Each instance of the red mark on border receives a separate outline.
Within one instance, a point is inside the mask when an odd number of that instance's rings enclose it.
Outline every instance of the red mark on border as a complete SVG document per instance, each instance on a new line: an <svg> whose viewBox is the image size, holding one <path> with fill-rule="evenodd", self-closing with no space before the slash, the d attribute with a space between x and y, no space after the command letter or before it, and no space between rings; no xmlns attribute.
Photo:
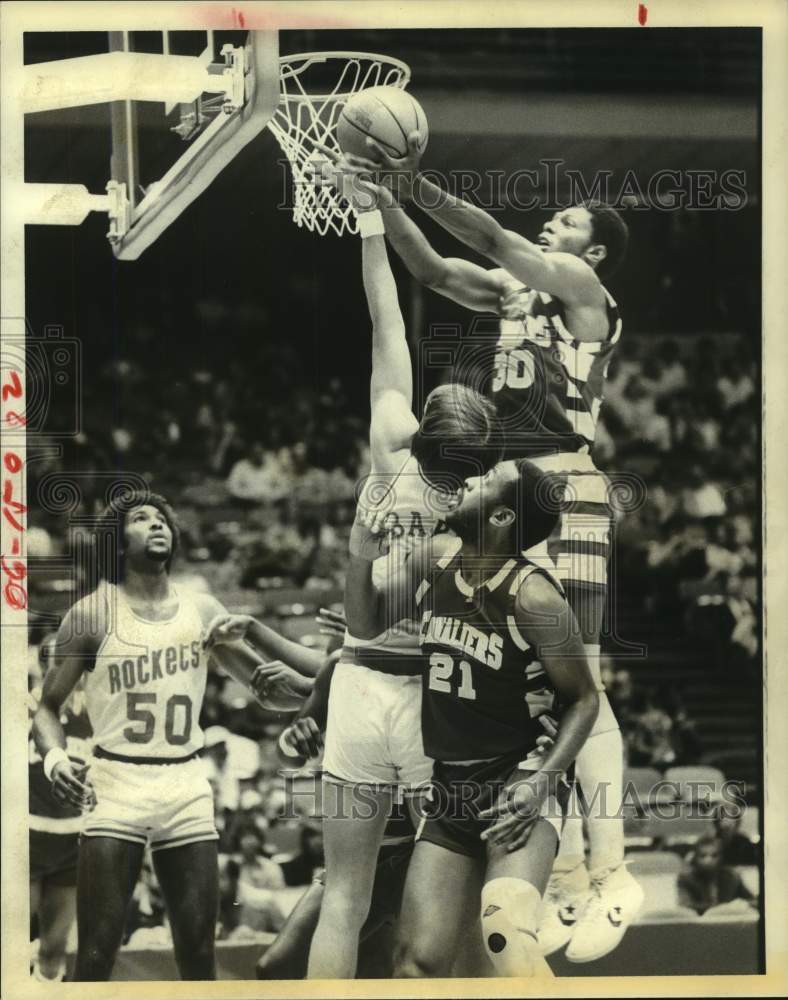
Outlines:
<svg viewBox="0 0 788 1000"><path fill-rule="evenodd" d="M646 5L642 3L638 4L638 21L641 26L645 26L647 21L648 13L648 9Z"/></svg>

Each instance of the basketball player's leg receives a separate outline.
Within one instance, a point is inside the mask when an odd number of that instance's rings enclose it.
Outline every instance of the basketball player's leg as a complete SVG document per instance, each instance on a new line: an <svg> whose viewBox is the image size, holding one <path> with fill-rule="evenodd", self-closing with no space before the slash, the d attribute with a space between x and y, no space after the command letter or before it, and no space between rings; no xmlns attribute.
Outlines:
<svg viewBox="0 0 788 1000"><path fill-rule="evenodd" d="M109 980L122 937L128 904L140 873L145 843L143 837L136 841L106 836L83 836L80 843L77 883L77 909L78 947L73 981L105 981Z"/></svg>
<svg viewBox="0 0 788 1000"><path fill-rule="evenodd" d="M256 965L256 978L261 979L303 979L306 974L310 945L318 922L324 891L323 878L312 883L300 898L283 925L276 938L260 957Z"/></svg>
<svg viewBox="0 0 788 1000"><path fill-rule="evenodd" d="M537 938L542 902L558 844L558 836L554 824L544 819L539 819L534 823L525 846L508 854L505 844L488 844L487 869L481 899L481 923L485 949L497 976L513 977L552 976L551 971L542 957Z"/></svg>
<svg viewBox="0 0 788 1000"><path fill-rule="evenodd" d="M585 874L577 857L582 858L581 827L575 809L565 825L555 871L553 916L577 903L580 915L572 929L566 957L579 962L597 959L616 947L643 902L643 891L626 869L624 858L624 830L621 809L623 794L623 742L620 729L601 682L600 636L607 598L609 553L613 522L608 500L609 483L604 475L569 475L566 494L573 507L561 517L559 571L581 633L587 658L599 692L600 708L596 723L576 762L576 776L585 801L589 851L590 891L583 905Z"/></svg>
<svg viewBox="0 0 788 1000"><path fill-rule="evenodd" d="M69 873L63 873L64 877L55 876L44 881L38 909L39 925L39 948L37 962L37 967L42 977L51 980L62 977L65 970L66 951L70 932L76 917L76 893L75 874L73 870Z"/></svg>
<svg viewBox="0 0 788 1000"><path fill-rule="evenodd" d="M154 869L162 890L170 920L176 963L183 980L210 980L216 978L214 939L218 902L218 860L217 839L212 839L152 851Z"/></svg>
<svg viewBox="0 0 788 1000"><path fill-rule="evenodd" d="M369 913L378 855L385 827L391 810L392 794L389 788L344 783L323 778L323 828L326 869L326 884L319 918L310 949L307 976L311 978L354 978L356 971L360 933Z"/></svg>
<svg viewBox="0 0 788 1000"><path fill-rule="evenodd" d="M31 928L31 935L33 930L34 919L37 915L43 889L43 877L35 878L31 876L29 883L29 908Z"/></svg>
<svg viewBox="0 0 788 1000"><path fill-rule="evenodd" d="M449 976L465 924L467 911L473 908L478 897L472 892L478 885L481 860L426 840L419 840L415 845L406 880L396 942L393 974L396 979Z"/></svg>

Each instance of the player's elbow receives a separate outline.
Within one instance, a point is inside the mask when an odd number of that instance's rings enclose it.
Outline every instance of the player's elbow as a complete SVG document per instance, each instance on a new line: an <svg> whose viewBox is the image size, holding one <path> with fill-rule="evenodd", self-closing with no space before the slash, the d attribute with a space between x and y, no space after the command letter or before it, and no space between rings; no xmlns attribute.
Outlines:
<svg viewBox="0 0 788 1000"><path fill-rule="evenodd" d="M599 712L600 704L599 695L592 681L580 694L575 703L578 711L585 725L587 725L589 733L595 723Z"/></svg>

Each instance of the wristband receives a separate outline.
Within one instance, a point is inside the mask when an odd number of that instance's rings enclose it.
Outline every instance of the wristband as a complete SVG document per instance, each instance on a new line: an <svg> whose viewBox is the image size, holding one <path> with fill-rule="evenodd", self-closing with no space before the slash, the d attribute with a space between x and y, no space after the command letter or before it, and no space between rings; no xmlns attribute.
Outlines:
<svg viewBox="0 0 788 1000"><path fill-rule="evenodd" d="M288 729L284 729L280 735L278 742L278 746L281 752L286 756L292 758L297 758L302 756L297 750L288 743L284 739Z"/></svg>
<svg viewBox="0 0 788 1000"><path fill-rule="evenodd" d="M43 760L43 768L45 776L51 783L52 780L52 772L56 764L62 761L66 762L70 761L68 755L64 749L58 746L53 748L48 751Z"/></svg>
<svg viewBox="0 0 788 1000"><path fill-rule="evenodd" d="M373 236L385 235L385 227L382 215L378 209L371 211L358 214L359 235L363 239Z"/></svg>

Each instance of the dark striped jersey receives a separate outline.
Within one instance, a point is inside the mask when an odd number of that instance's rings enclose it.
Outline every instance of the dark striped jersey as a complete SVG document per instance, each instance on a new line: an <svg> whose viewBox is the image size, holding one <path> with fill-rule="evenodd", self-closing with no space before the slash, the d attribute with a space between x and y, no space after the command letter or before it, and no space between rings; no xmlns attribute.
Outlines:
<svg viewBox="0 0 788 1000"><path fill-rule="evenodd" d="M541 573L563 594L561 585L551 572L523 556L510 559L474 590L462 576L461 542L458 538L457 545L439 560L421 585L416 597L422 614L420 640L426 663L423 685L422 730L425 752L434 759L447 762L489 759L522 749L524 758L536 745L537 738L545 733L537 717L553 705L554 691L533 647L525 639L515 621L515 601L520 587L532 573Z"/></svg>
<svg viewBox="0 0 788 1000"><path fill-rule="evenodd" d="M42 759L38 752L32 737L32 719L37 709L41 692L39 688L28 693L29 757L29 808L31 829L42 829L46 832L72 832L80 827L68 821L82 816L78 808L58 803L51 794L51 785L44 773ZM85 705L85 696L80 683L62 709L60 718L66 737L66 750L71 760L78 764L85 764L90 754L91 729ZM43 822L35 822L37 818Z"/></svg>
<svg viewBox="0 0 788 1000"><path fill-rule="evenodd" d="M608 331L605 341L583 342L572 337L566 326L564 305L558 298L513 282L502 296L499 304L500 330L490 394L496 406L506 437L506 458L534 457L557 452L589 452L593 443L604 391L604 384L610 360L621 335L621 321L616 303L605 288Z"/></svg>

